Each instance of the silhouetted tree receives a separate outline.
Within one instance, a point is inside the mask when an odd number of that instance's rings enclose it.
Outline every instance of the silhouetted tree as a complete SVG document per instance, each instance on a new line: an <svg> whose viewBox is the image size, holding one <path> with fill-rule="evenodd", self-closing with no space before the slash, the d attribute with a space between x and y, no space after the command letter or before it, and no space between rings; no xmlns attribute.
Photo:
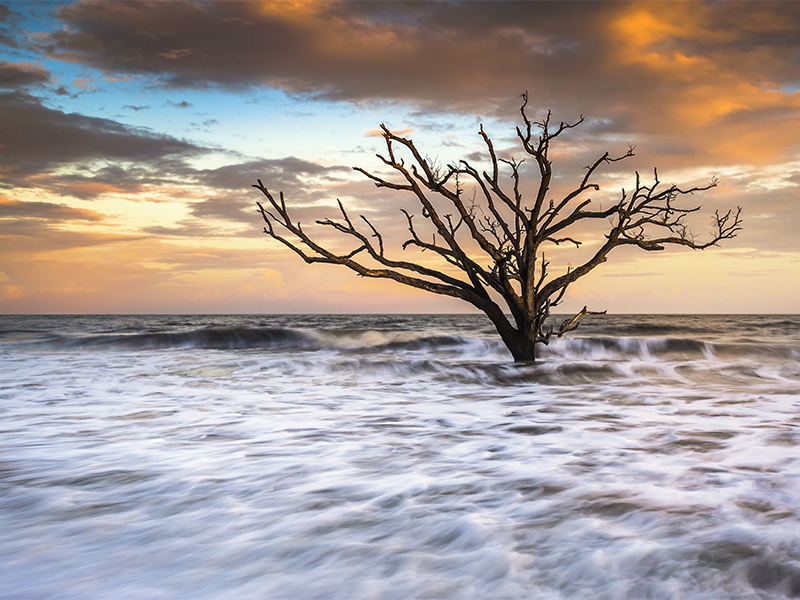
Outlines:
<svg viewBox="0 0 800 600"><path fill-rule="evenodd" d="M536 346L577 328L582 316L595 313L585 308L556 328L545 324L553 308L561 303L570 284L604 263L614 247L634 246L647 251L663 250L668 243L702 250L734 236L741 228L741 208L713 215L711 238L701 243L686 226L685 217L701 207L681 208L675 203L680 197L715 187L715 179L705 186L685 188L662 184L655 169L652 184L643 184L637 171L633 191L622 190L619 200L606 208L594 207L586 192L600 190L592 178L601 166L633 156L633 146L622 156L611 157L607 151L588 167L580 183L559 200L550 199L552 164L548 154L552 140L583 122L583 117L571 124L562 122L551 129L551 112L540 122L531 121L527 113L528 94L524 94L520 111L524 125L515 129L523 149L537 164L538 188L534 196L524 199L520 189L520 162L498 158L492 142L481 126L479 133L486 147L492 169L480 172L467 161L442 167L420 153L413 141L394 134L381 124L387 154L376 156L399 175L398 181L390 181L354 166L380 188L412 193L421 204L421 215L433 229L433 235L423 237L411 214L403 209L410 237L402 244L437 254L444 263L442 271L416 262L387 258L382 234L361 214L362 227L357 227L339 200L340 220L327 219L316 221L356 240L355 248L341 255L315 242L289 214L282 191L277 200L260 180L253 186L261 191L270 204L257 206L266 224L264 232L297 253L306 262L344 265L362 276L391 279L405 285L462 299L486 313L516 361L534 361ZM594 220L610 220L610 228L600 246L581 265L552 276L544 251L548 245L572 244L579 248L582 243L573 237L576 224ZM506 166L510 176L507 187L501 186L500 165ZM410 153L410 165L396 154L401 147ZM473 194L465 198L465 186L470 184Z"/></svg>

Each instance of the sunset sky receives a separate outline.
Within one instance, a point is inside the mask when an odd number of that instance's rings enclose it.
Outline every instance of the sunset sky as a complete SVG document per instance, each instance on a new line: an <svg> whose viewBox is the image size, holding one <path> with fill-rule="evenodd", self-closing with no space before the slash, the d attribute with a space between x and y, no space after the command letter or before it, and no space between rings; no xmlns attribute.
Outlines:
<svg viewBox="0 0 800 600"><path fill-rule="evenodd" d="M478 130L481 123L503 156L524 158L514 137L522 91L528 90L532 116L552 110L556 121L586 120L555 143L552 156L559 183L579 182L583 168L607 150L618 155L635 145L636 156L605 168L595 202L611 204L633 182L636 169L648 177L656 166L662 181L698 186L717 176L719 187L686 200L703 206L692 225L699 237L707 236L714 210L743 207L744 229L737 238L702 252L682 248L654 254L618 248L598 270L571 287L564 310L588 308L619 313L798 313L800 303L800 2L213 2L0 2L0 313L396 313L469 311L468 305L383 281L362 279L340 266L310 265L263 235L252 183L260 177L271 190L283 190L297 217L313 232L313 220L334 216L337 197L356 214L365 214L388 236L392 255L403 259L404 224L400 207L413 208L412 198L377 188L351 166L381 172L379 124L401 132L443 165L463 158L485 166ZM574 264L567 248L551 257L555 266ZM580 232L589 248L603 238L601 230ZM318 237L340 244L324 229Z"/></svg>

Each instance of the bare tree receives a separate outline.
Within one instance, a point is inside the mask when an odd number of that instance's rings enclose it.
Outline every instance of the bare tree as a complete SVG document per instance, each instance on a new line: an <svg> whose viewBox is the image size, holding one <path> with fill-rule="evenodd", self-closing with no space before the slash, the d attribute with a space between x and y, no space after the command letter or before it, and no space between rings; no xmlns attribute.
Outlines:
<svg viewBox="0 0 800 600"><path fill-rule="evenodd" d="M387 155L376 155L400 177L392 182L354 166L378 187L412 193L421 204L421 215L433 230L433 235L421 233L411 214L403 209L410 237L401 247L411 246L437 254L443 262L440 270L416 262L390 259L385 252L383 236L363 214L358 227L338 200L341 220L327 219L316 221L356 240L353 250L339 254L314 241L290 215L281 191L277 200L260 179L253 186L261 191L269 203L266 209L259 201L258 208L266 224L264 232L297 253L307 263L342 264L362 276L391 279L405 285L461 299L486 313L516 361L534 361L536 347L577 328L581 317L594 313L585 308L556 328L546 324L552 309L560 305L570 284L604 263L613 248L632 245L647 251L663 250L668 243L702 250L734 237L741 228L741 208L713 214L710 240L698 241L686 225L686 217L701 207L681 208L675 204L678 198L715 187L716 179L704 186L684 188L674 185L662 185L656 170L649 186L636 173L634 190L622 190L619 200L607 208L595 207L585 193L600 190L591 180L601 166L633 156L632 146L623 156L611 157L608 151L587 167L582 180L560 200L551 199L552 164L548 154L552 140L583 122L583 116L576 122L551 126L551 112L540 122L531 121L527 113L528 94L524 94L520 111L524 125L515 131L525 153L533 158L537 167L538 188L534 197L523 200L520 183L520 161L499 159L492 142L481 126L480 131L492 168L481 173L467 161L442 167L420 153L412 140L400 137L381 124ZM577 223L608 219L610 227L603 242L582 264L553 276L544 252L549 245L569 244L579 247L582 243L572 237ZM501 186L501 163L509 173L508 185ZM398 149L411 154L409 165L398 154ZM466 185L472 187L473 195L465 194Z"/></svg>

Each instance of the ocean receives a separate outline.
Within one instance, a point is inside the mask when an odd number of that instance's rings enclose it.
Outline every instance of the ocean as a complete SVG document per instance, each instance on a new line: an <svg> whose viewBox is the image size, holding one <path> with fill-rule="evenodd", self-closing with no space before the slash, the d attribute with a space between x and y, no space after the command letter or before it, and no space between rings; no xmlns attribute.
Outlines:
<svg viewBox="0 0 800 600"><path fill-rule="evenodd" d="M6 316L0 316L0 599L405 599L409 598L574 599L754 599L800 597L800 315L589 316L576 332L549 344L536 364L515 364L483 315Z"/></svg>

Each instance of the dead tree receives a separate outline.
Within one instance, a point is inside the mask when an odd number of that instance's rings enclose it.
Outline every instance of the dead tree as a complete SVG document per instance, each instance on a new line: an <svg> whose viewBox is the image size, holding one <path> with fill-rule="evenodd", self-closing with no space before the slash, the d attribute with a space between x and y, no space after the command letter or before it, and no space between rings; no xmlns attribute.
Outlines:
<svg viewBox="0 0 800 600"><path fill-rule="evenodd" d="M327 219L316 221L354 239L356 247L347 253L336 253L313 240L290 215L281 191L277 199L260 180L254 186L267 198L268 206L256 203L266 225L264 232L299 255L307 263L327 263L347 266L361 276L390 279L405 285L467 301L488 316L516 361L535 361L536 344L544 344L577 328L581 317L594 313L585 308L556 328L546 323L553 309L561 303L570 285L603 263L614 248L631 245L647 251L659 251L671 244L702 250L734 237L741 228L741 208L713 215L711 239L699 242L687 226L686 217L701 207L682 208L675 203L681 197L710 189L718 183L713 179L706 186L685 188L662 184L655 169L652 183L643 183L637 171L633 191L622 190L619 200L606 208L595 207L586 193L600 188L591 180L601 166L633 156L633 148L614 158L607 152L587 167L581 182L559 200L551 199L552 163L548 156L551 142L584 120L551 126L551 112L540 122L528 118L526 93L520 109L523 125L515 131L525 153L534 159L539 183L534 197L522 199L520 161L499 159L492 142L481 126L479 134L485 145L492 169L480 172L466 160L443 168L421 154L411 139L400 137L381 124L387 154L376 156L399 176L395 182L354 167L380 187L413 194L421 205L421 215L433 229L433 236L423 236L410 213L403 209L410 237L401 247L411 246L437 254L443 262L441 271L412 261L395 260L386 256L383 236L363 214L358 227L338 200L341 220ZM573 236L576 223L610 220L604 242L580 265L553 276L544 252L549 245L582 245ZM501 185L501 164L509 173L508 185ZM400 149L410 154L410 165L397 154ZM466 185L473 187L474 196L464 198Z"/></svg>

